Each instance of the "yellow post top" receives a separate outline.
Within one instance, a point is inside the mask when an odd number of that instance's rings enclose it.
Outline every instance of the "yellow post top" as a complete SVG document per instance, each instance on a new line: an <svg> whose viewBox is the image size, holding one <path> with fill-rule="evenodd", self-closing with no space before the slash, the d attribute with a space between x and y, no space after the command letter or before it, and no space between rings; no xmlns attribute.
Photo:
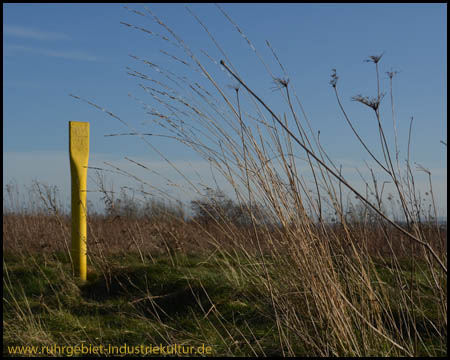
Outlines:
<svg viewBox="0 0 450 360"><path fill-rule="evenodd" d="M89 155L89 122L83 122L69 121L69 132L70 154L71 158L76 161L79 165L83 166L87 166L88 159Z"/></svg>

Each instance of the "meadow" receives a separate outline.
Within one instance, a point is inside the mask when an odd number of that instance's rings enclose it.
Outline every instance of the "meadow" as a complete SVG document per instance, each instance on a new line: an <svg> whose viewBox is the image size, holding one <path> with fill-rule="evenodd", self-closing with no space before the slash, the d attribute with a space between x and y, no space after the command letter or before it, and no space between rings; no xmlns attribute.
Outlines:
<svg viewBox="0 0 450 360"><path fill-rule="evenodd" d="M180 345L197 347L210 346L212 356L447 356L447 227L438 220L430 172L424 167L418 169L430 176L429 205L425 207L416 187L408 140L407 159L399 159L398 141L393 114L393 136L379 110L382 99L379 63L384 55L371 55L366 59L373 68L377 85L375 97L356 95L352 99L368 109L367 115L376 126L377 149L362 138L342 103L337 72L333 70L329 82L342 118L371 163L365 193L354 186L326 151L303 108L274 49L267 43L284 77L272 77L277 93L285 100L285 113L282 117L264 101L236 70L216 42L224 60L216 62L236 83L227 93L202 61L171 28L150 12L134 12L147 17L168 34L165 38L153 32L160 41L174 44L180 55L168 55L173 62L183 62L201 74L214 91L186 77L179 77L135 55L131 57L150 71L158 70L155 76L129 68L129 74L142 82L141 88L167 112L161 113L148 106L154 125L210 162L234 190L233 198L213 185L188 204L189 212L168 197L165 202L149 197L142 201L108 191L99 181L106 212L88 212L88 280L83 284L74 276L70 253L70 217L61 206L53 188L36 183L33 189L36 201L25 205L18 204L20 190L10 185L4 195L3 234L3 355L12 356L13 346L101 346ZM149 137L110 111L106 113L129 128L130 132L152 147ZM145 179L134 178L143 190L135 190L145 196L151 187ZM392 81L396 73L388 72L392 115L394 110ZM299 152L310 173L297 172ZM386 177L393 183L391 194L383 191ZM123 23L125 27L148 32L145 28ZM257 116L245 110L243 105L255 107ZM105 109L88 100L74 96L101 110ZM241 29L224 13L239 33Z"/></svg>
<svg viewBox="0 0 450 360"><path fill-rule="evenodd" d="M52 201L44 201L40 209L3 214L4 355L14 355L7 350L12 346L93 345L128 345L130 349L141 344L178 344L197 346L204 344L211 346L213 355L270 356L406 355L445 356L447 349L445 316L446 279L433 261L399 231L379 224L354 224L321 226L309 224L307 234L287 226L253 226L237 221L217 222L198 211L196 218L187 221L177 209L151 202L142 213L128 206L105 215L97 214L88 216L88 281L82 285L73 275L70 256L70 217L48 206ZM437 249L446 238L446 231L423 225L420 229Z"/></svg>

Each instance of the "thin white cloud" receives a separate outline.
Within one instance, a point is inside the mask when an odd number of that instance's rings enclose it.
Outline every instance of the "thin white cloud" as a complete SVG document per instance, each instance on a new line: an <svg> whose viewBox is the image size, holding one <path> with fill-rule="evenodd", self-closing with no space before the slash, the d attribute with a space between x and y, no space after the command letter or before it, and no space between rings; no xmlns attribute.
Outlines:
<svg viewBox="0 0 450 360"><path fill-rule="evenodd" d="M16 52L27 52L50 57L62 58L74 60L85 61L97 61L100 59L97 57L89 54L83 51L75 50L59 50L45 49L26 46L18 45L9 45L6 49L6 53L11 56Z"/></svg>
<svg viewBox="0 0 450 360"><path fill-rule="evenodd" d="M36 40L42 40L46 41L55 40L61 40L68 39L67 35L60 33L50 32L44 31L34 28L26 27L18 25L4 25L3 30L5 35Z"/></svg>

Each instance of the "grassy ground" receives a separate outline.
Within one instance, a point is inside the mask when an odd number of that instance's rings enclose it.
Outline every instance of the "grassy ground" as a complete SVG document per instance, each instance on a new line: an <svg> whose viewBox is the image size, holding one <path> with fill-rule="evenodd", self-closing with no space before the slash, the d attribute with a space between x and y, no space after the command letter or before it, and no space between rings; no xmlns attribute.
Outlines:
<svg viewBox="0 0 450 360"><path fill-rule="evenodd" d="M4 315L4 351L14 345L88 344L140 345L177 344L198 346L202 344L211 346L214 355L281 355L276 327L271 318L271 305L258 298L258 292L254 284L242 280L238 274L223 274L223 260L219 257L177 256L176 265L167 255L143 261L138 254L111 257L107 277L100 269L90 268L87 284L77 284L72 281L70 260L63 253L50 256L24 258L5 253Z"/></svg>
<svg viewBox="0 0 450 360"><path fill-rule="evenodd" d="M110 240L114 245L121 235L123 246L104 247L102 253L93 246L89 260L88 281L83 284L73 278L70 257L53 225L58 223L58 218L47 216L16 216L4 216L4 279L3 286L4 338L4 355L12 355L12 346L90 345L95 346L156 346L160 345L211 346L211 355L270 356L296 355L307 356L320 354L314 343L308 343L307 337L299 337L297 328L283 317L289 314L306 325L311 336L321 335L325 340L332 328L319 314L313 315L319 308L307 299L311 297L305 282L299 279L296 286L286 282L286 277L295 280L296 270L288 267L289 257L279 253L278 259L268 253L262 258L247 252L220 252L211 247L186 247L187 241L178 250L167 249L163 244L140 251L129 249L127 240L137 233L119 234ZM383 314L386 328L390 329L395 322L401 332L390 335L399 342L405 337L411 336L410 311L405 311L401 292L397 292L399 277L413 281L415 287L411 304L416 304L414 324L422 340L417 342L416 355L445 355L447 351L442 339L443 328L433 329L438 324L442 324L433 289L429 284L430 273L426 264L417 261L413 264L406 259L390 263L387 258L374 258L370 282L374 293L385 293L390 311ZM43 235L45 242L36 241L26 229L18 226L28 221L28 229L47 224L48 233ZM345 273L350 269L336 257L334 266L341 267L340 275L352 291L351 276ZM387 354L393 349L387 340L370 347L375 352ZM350 348L336 348L330 343L329 353L355 355ZM123 220L121 227L131 230L138 220ZM366 301L347 294L355 306ZM192 224L185 223L185 232L195 235ZM60 232L69 231L66 220L61 220ZM206 235L198 229L197 240ZM292 299L283 304L285 295ZM107 234L96 233L97 238ZM283 308L287 313L279 315ZM18 235L23 242L16 241ZM363 335L358 341L365 341ZM369 346L360 343L361 348Z"/></svg>

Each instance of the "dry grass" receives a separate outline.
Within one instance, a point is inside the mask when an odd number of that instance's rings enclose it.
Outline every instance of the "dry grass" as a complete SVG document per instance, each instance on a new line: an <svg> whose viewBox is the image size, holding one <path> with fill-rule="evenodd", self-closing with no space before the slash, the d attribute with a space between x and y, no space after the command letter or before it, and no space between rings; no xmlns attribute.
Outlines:
<svg viewBox="0 0 450 360"><path fill-rule="evenodd" d="M253 289L238 300L256 307L247 311L256 311L275 327L277 335L268 346L278 348L278 355L338 355L403 354L412 350L421 355L443 354L445 344L445 331L441 296L446 293L435 291L445 284L445 278L439 278L439 269L432 264L423 249L413 244L398 230L374 224L350 223L346 226L310 224L307 230L292 223L287 226L246 226L228 222L199 222L194 219L138 217L93 215L88 217L89 259L89 291L100 294L104 288L113 288L116 276L122 276L138 261L143 266L157 265L161 258L166 258L175 270L187 258L198 259L214 268L213 272L222 279L227 279L240 288L247 282ZM5 214L3 218L3 251L7 258L3 271L13 272L19 262L30 263L37 273L47 274L54 265L54 259L65 264L70 257L67 244L70 234L69 217L49 210L45 213L27 214L15 213ZM23 321L27 322L25 333L33 332L37 337L32 340L37 344L51 343L52 329L44 328L39 318L26 311L20 315L23 320L18 323L7 321L7 333L18 332L24 339L18 343L27 344L31 341L22 331ZM258 337L255 345L250 331L254 325L250 320L244 327L236 327L251 344L248 351L262 356L268 349L257 349ZM55 286L67 286L73 281L66 267L57 271L63 282ZM200 328L209 327L220 333L235 327L228 324L205 323ZM440 242L434 229L423 226L422 233L427 234L437 247ZM123 279L119 283L128 293L136 286L136 279L127 286ZM18 297L17 303L34 301L23 293L24 298ZM108 279L103 286L97 282L98 277ZM4 291L14 294L5 282ZM212 308L205 306L202 311L206 314ZM75 294L71 302L76 302L80 295ZM81 341L75 337L69 344ZM30 279L26 277L21 281L30 283ZM207 336L207 342L217 345ZM239 354L233 351L224 353Z"/></svg>

